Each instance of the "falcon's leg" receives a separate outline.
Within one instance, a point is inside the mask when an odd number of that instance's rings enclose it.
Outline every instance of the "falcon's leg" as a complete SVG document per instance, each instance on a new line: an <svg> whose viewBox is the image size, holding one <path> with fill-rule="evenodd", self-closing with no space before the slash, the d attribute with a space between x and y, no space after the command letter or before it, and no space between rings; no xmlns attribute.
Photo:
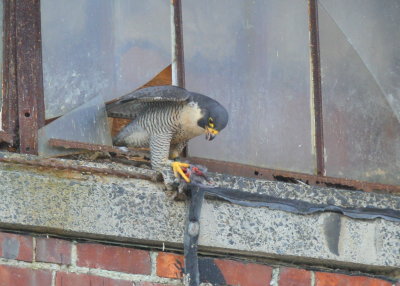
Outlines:
<svg viewBox="0 0 400 286"><path fill-rule="evenodd" d="M187 169L190 165L186 163L178 162L173 162L172 165L175 177L180 176L177 174L180 174L183 179L187 182L189 183L190 181L188 175L183 172L182 167ZM187 141L182 141L182 142L175 144L171 145L170 152L170 158L176 160L181 154L183 150L187 144Z"/></svg>
<svg viewBox="0 0 400 286"><path fill-rule="evenodd" d="M169 158L174 159L179 158L183 150L186 146L188 141L182 141L182 142L175 144L171 145L170 149Z"/></svg>
<svg viewBox="0 0 400 286"><path fill-rule="evenodd" d="M158 171L162 173L164 179L165 185L171 185L174 183L174 179L173 175L174 173L177 177L178 172L187 182L188 179L182 170L183 165L184 163L170 161L168 158L170 148L170 144L172 137L172 133L165 133L163 134L152 134L150 138L150 142L151 164L153 169ZM171 166L174 172L171 172Z"/></svg>

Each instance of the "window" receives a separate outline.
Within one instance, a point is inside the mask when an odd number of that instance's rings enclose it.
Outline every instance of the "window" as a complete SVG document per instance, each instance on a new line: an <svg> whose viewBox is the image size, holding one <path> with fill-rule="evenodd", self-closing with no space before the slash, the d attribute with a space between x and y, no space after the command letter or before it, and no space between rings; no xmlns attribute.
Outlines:
<svg viewBox="0 0 400 286"><path fill-rule="evenodd" d="M3 5L3 1L0 1L0 29L1 33L0 50L0 63L4 63L3 62L3 49L4 37L3 33L4 19L4 12L3 14L4 9ZM1 82L3 78L3 70L2 66L4 66L1 64L0 73L0 78ZM2 95L2 91L0 91L0 110L2 106L2 100L3 96Z"/></svg>
<svg viewBox="0 0 400 286"><path fill-rule="evenodd" d="M400 184L400 32L398 28L400 24L400 3L396 1L342 1L320 0L319 5L319 19L322 83L324 135L326 152L325 159L326 172L328 176L341 177L348 177L361 180L393 184Z"/></svg>
<svg viewBox="0 0 400 286"><path fill-rule="evenodd" d="M193 156L258 166L313 174L316 169L311 130L310 95L308 8L306 1L287 0L271 1L209 1L183 1L183 13L185 52L186 84L187 88L216 98L226 106L230 113L230 121L222 135L209 144L203 144L203 138L196 138L189 144L189 154ZM226 13L227 6L231 12Z"/></svg>
<svg viewBox="0 0 400 286"><path fill-rule="evenodd" d="M195 162L212 162L212 166L224 166L224 170L245 170L244 174L258 176L273 169L274 178L296 176L304 181L351 183L331 177L400 185L400 96L399 39L400 5L395 0L383 1L277 0L243 2L221 1L186 1L181 4L178 0L172 1L173 10L168 2L154 0L141 2L96 0L62 1L41 0L41 7L26 0L5 1L4 10L4 55L13 55L5 57L3 87L3 130L0 136L3 141L16 144L18 126L21 153L35 153L40 149L49 156L54 149L45 146L50 138L101 144L110 144L106 116L100 112L104 102L138 88L153 79L152 84L183 83L184 74L187 89L207 94L217 99L230 110L230 122L223 135L205 146L199 137L189 144L188 154ZM29 25L17 25L17 33L12 34L17 21L25 21ZM24 17L30 8L37 17ZM185 71L182 64L183 50L185 54ZM90 125L80 124L85 117ZM36 131L47 123L38 136ZM175 24L170 31L172 15Z"/></svg>
<svg viewBox="0 0 400 286"><path fill-rule="evenodd" d="M106 101L127 93L141 86L150 80L171 63L170 12L169 2L155 0L145 1L136 1L124 0L120 1L96 0L55 1L49 0L41 0L44 93L46 109L46 119L53 118L64 114L96 96L102 96Z"/></svg>

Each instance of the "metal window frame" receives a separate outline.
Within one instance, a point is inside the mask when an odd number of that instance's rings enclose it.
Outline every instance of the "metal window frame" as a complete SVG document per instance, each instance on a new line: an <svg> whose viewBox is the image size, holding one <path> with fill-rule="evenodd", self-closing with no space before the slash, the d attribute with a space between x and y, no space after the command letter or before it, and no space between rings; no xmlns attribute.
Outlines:
<svg viewBox="0 0 400 286"><path fill-rule="evenodd" d="M2 109L2 116L1 120L2 124L2 130L0 133L0 141L13 145L16 139L18 123L18 104L16 88L16 20L16 16L15 12L16 0L10 0L8 1L3 1L3 63L2 94L3 98Z"/></svg>
<svg viewBox="0 0 400 286"><path fill-rule="evenodd" d="M0 140L9 144L19 143L19 148L21 153L37 154L38 129L45 125L45 112L43 86L43 72L42 65L40 0L6 0L4 4L4 37L3 90L2 131L0 131ZM206 165L212 171L270 180L287 181L295 183L302 182L307 184L358 190L387 192L400 194L400 186L337 178L327 177L325 173L321 83L317 0L308 0L309 14L311 72L312 84L311 93L313 106L314 124L314 142L316 149L317 175L313 175L262 168L241 164L197 158L190 158L192 162ZM173 84L185 87L185 81L182 17L182 5L181 0L171 0L171 25L173 33L173 53L172 72Z"/></svg>
<svg viewBox="0 0 400 286"><path fill-rule="evenodd" d="M41 41L41 31L40 0L8 0L4 2L4 66L3 87L2 130L0 136L0 140L14 145L18 142L20 153L33 154L37 154L38 144L38 129L44 125L45 121L45 113L43 87L42 52Z"/></svg>

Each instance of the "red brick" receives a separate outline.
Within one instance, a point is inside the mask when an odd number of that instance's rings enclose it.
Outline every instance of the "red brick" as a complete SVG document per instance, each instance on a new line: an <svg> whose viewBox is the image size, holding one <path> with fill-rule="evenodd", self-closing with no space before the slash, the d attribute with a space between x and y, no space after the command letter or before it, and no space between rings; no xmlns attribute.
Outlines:
<svg viewBox="0 0 400 286"><path fill-rule="evenodd" d="M33 258L33 246L32 237L28 236L21 235L8 233L0 233L0 256L9 259L13 259L31 262Z"/></svg>
<svg viewBox="0 0 400 286"><path fill-rule="evenodd" d="M160 252L157 257L157 269L156 271L158 276L162 277L171 278L182 278L184 269L184 258L182 255Z"/></svg>
<svg viewBox="0 0 400 286"><path fill-rule="evenodd" d="M51 271L45 270L35 270L28 268L20 268L9 266L4 265L0 265L0 286L38 286L36 285L45 286L51 286L52 275Z"/></svg>
<svg viewBox="0 0 400 286"><path fill-rule="evenodd" d="M86 274L81 274L62 272L58 272L56 275L55 286L132 286L132 282L125 280L121 280L108 278L97 276Z"/></svg>
<svg viewBox="0 0 400 286"><path fill-rule="evenodd" d="M52 238L37 238L36 241L36 261L45 262L64 264L69 265L71 262L71 242L65 240Z"/></svg>
<svg viewBox="0 0 400 286"><path fill-rule="evenodd" d="M279 285L282 286L310 286L311 284L311 273L308 271L302 269L290 268L282 268L280 269L279 280Z"/></svg>
<svg viewBox="0 0 400 286"><path fill-rule="evenodd" d="M362 276L351 276L340 274L332 273L316 272L315 274L316 282L316 286L392 286L392 283L379 279Z"/></svg>
<svg viewBox="0 0 400 286"><path fill-rule="evenodd" d="M80 266L94 268L98 268L136 274L151 274L151 266L150 255L148 251L140 250L129 248L96 244L91 244L77 244L77 252L78 258L77 265Z"/></svg>
<svg viewBox="0 0 400 286"><path fill-rule="evenodd" d="M272 268L264 265L249 263L248 264L230 260L225 260L215 259L215 262L221 271L225 279L225 282L230 285L251 286L260 286L269 285L270 283L272 272Z"/></svg>

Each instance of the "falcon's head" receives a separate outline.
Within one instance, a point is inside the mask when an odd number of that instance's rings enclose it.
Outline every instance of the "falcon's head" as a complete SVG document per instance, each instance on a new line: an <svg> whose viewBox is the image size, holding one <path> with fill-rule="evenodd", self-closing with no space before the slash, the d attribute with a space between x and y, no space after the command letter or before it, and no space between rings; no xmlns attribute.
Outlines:
<svg viewBox="0 0 400 286"><path fill-rule="evenodd" d="M226 109L219 103L211 98L201 94L193 93L193 101L198 103L199 108L201 109L201 113L202 117L197 121L198 126L204 129L206 134L206 139L210 141L214 139L214 138L221 130L225 128L228 122L228 113Z"/></svg>

